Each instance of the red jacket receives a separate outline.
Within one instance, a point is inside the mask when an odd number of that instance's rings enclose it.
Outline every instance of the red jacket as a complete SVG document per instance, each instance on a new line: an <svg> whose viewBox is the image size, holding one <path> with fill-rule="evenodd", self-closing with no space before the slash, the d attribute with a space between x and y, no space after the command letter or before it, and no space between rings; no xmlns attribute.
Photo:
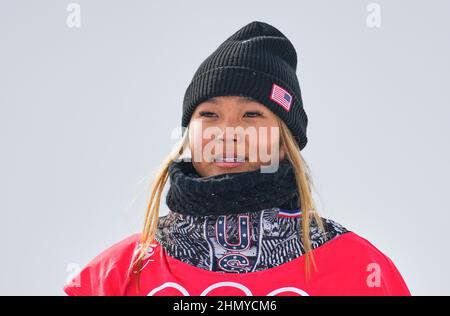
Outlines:
<svg viewBox="0 0 450 316"><path fill-rule="evenodd" d="M312 270L311 280L305 281L304 266L305 255L275 267L249 273L227 273L205 270L183 262L167 255L163 248L156 242L149 248L141 270L140 294L136 293L135 278L128 275L129 266L139 246L140 234L135 234L117 243L96 256L63 290L69 295L165 295L176 296L181 295L247 296L294 295L306 296L329 295L411 295L401 275L391 260L368 241L353 232L347 232L314 249L313 253L318 271Z"/></svg>

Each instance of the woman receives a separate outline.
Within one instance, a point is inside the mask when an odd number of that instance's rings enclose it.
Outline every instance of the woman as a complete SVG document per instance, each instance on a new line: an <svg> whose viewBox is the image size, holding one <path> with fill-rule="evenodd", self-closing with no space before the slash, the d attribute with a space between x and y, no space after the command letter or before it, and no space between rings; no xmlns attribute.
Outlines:
<svg viewBox="0 0 450 316"><path fill-rule="evenodd" d="M296 74L297 54L291 42L276 28L266 23L255 21L244 26L227 39L200 65L186 91L183 105L182 126L185 132L179 146L165 161L153 185L147 211L143 232L129 237L112 246L94 258L64 290L69 295L354 295L411 295L402 277L391 260L367 240L334 221L319 216L311 195L311 178L301 152L307 142L306 130L308 121L303 106L300 88ZM166 197L169 215L158 217L162 192L168 179L171 185Z"/></svg>

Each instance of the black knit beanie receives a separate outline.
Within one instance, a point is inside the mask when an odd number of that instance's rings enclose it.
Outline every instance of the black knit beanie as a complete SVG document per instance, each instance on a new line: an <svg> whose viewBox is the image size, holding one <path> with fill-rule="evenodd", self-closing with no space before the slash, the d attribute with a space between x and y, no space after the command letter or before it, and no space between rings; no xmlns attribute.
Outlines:
<svg viewBox="0 0 450 316"><path fill-rule="evenodd" d="M306 131L308 119L303 107L300 88L296 73L297 59L296 51L289 39L276 28L264 22L254 21L241 28L227 39L210 55L203 61L194 75L185 93L183 105L182 128L188 127L192 115L197 105L210 98L218 96L249 96L267 107L286 123L301 149L305 148L307 141Z"/></svg>

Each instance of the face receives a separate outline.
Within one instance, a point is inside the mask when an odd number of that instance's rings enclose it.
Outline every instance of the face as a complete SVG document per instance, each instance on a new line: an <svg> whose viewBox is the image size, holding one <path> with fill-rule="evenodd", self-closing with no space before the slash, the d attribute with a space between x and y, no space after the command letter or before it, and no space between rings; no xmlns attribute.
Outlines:
<svg viewBox="0 0 450 316"><path fill-rule="evenodd" d="M279 128L276 115L266 107L258 102L248 98L239 96L222 96L209 99L197 106L192 116L189 126L189 143L192 156L192 163L199 174L203 177L227 173L251 171L256 170L263 166L269 166L278 165L279 161L284 159L285 153L284 149L280 143Z"/></svg>

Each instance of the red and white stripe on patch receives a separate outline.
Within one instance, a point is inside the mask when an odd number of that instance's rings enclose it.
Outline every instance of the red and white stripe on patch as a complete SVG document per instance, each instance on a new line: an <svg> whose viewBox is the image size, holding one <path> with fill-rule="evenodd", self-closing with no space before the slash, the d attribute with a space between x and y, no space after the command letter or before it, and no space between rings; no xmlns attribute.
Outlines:
<svg viewBox="0 0 450 316"><path fill-rule="evenodd" d="M299 217L303 214L302 213L301 209L291 210L281 209L281 207L278 211L278 216L281 217L293 218L294 217Z"/></svg>
<svg viewBox="0 0 450 316"><path fill-rule="evenodd" d="M292 100L292 95L280 86L274 83L273 83L271 92L270 97L270 99L276 103L281 106L287 111L289 112L291 106Z"/></svg>

